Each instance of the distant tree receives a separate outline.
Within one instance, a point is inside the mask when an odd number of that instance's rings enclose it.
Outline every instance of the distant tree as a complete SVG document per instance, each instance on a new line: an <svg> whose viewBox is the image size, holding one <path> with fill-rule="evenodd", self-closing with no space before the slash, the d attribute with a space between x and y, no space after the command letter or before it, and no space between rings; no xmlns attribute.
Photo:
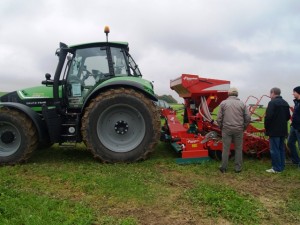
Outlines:
<svg viewBox="0 0 300 225"><path fill-rule="evenodd" d="M166 101L168 103L174 104L178 104L177 100L176 100L170 95L164 95L160 96L157 96L158 99Z"/></svg>

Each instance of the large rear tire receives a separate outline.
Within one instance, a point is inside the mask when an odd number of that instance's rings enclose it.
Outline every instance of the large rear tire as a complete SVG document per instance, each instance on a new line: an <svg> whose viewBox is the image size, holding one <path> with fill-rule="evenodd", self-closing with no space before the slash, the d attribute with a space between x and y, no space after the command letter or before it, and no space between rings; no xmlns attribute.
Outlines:
<svg viewBox="0 0 300 225"><path fill-rule="evenodd" d="M4 108L0 108L0 165L12 165L18 163L24 162L29 158L31 153L35 150L38 144L38 137L36 128L31 120L25 115L23 113L16 110L3 107Z"/></svg>
<svg viewBox="0 0 300 225"><path fill-rule="evenodd" d="M145 159L154 149L159 140L160 134L160 119L158 110L153 101L147 98L142 94L130 88L119 88L109 90L101 94L91 101L85 110L82 122L82 133L83 139L87 146L94 156L104 162L133 162Z"/></svg>

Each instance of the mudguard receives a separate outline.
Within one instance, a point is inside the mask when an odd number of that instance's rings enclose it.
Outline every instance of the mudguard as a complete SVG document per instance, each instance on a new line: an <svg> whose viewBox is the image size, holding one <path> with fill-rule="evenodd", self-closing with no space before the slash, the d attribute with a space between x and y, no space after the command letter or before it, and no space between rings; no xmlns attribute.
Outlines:
<svg viewBox="0 0 300 225"><path fill-rule="evenodd" d="M0 102L0 108L4 107L13 108L23 112L25 114L32 120L35 125L38 132L39 137L39 141L40 143L46 141L48 137L47 129L45 121L43 121L39 114L34 111L29 107L23 104L12 102Z"/></svg>
<svg viewBox="0 0 300 225"><path fill-rule="evenodd" d="M144 94L149 98L154 101L158 101L158 100L154 94L152 89L150 87L147 91L145 88L147 88L142 83L133 81L131 80L109 80L109 82L105 82L104 84L101 84L90 93L86 100L82 109L84 109L88 101L92 98L99 93L108 89L120 87L127 87L132 88L139 91Z"/></svg>

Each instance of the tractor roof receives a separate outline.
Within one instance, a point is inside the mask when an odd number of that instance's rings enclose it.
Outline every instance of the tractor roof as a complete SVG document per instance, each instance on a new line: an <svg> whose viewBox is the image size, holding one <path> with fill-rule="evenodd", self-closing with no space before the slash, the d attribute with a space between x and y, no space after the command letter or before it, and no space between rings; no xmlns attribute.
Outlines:
<svg viewBox="0 0 300 225"><path fill-rule="evenodd" d="M87 43L75 45L69 46L70 48L79 49L83 48L98 47L105 46L110 45L108 46L124 47L128 47L128 43L126 42L94 42L92 43Z"/></svg>

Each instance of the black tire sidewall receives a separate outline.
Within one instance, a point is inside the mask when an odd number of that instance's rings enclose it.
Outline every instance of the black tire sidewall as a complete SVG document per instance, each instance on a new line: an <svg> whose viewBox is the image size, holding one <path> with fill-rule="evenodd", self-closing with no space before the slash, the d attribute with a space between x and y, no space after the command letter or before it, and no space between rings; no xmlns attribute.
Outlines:
<svg viewBox="0 0 300 225"><path fill-rule="evenodd" d="M146 104L141 100L135 96L124 94L117 94L113 96L108 98L107 98L100 102L94 107L89 116L89 122L88 126L89 128L90 142L97 155L99 155L101 159L111 162L119 162L121 161L126 162L130 162L138 160L147 150L154 134L153 125L153 120L151 112L148 108ZM127 152L116 152L109 149L105 147L99 139L97 133L97 122L99 117L103 113L105 109L114 105L118 105L119 104L126 104L134 108L143 116L145 123L145 134L142 140L137 147Z"/></svg>
<svg viewBox="0 0 300 225"><path fill-rule="evenodd" d="M18 131L21 137L21 142L19 147L17 151L12 154L8 156L0 156L0 163L13 163L20 162L20 161L26 153L26 150L29 143L28 142L28 138L26 134L25 135L26 130L24 126L24 123L17 118L12 116L12 115L0 113L0 124L3 122L10 123L15 126L15 127Z"/></svg>

